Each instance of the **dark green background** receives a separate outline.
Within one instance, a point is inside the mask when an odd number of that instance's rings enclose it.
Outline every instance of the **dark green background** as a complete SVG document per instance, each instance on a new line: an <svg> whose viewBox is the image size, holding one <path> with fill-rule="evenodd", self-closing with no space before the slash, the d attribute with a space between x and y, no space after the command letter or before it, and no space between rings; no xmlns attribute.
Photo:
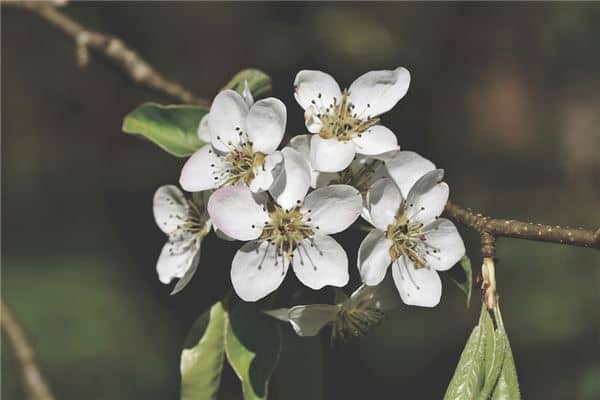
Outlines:
<svg viewBox="0 0 600 400"><path fill-rule="evenodd" d="M346 85L366 70L405 66L413 73L409 93L383 120L397 134L402 148L417 151L445 169L453 200L499 217L592 227L600 226L600 51L600 4L321 3L266 4L169 3L79 3L63 8L90 28L119 35L160 70L198 94L210 97L238 70L253 65L273 75L274 93L288 105L288 131L303 133L302 111L292 98L292 81L300 68L324 69ZM156 277L155 262L165 237L154 225L151 212L152 193L159 185L176 182L183 160L173 158L152 145L120 132L122 116L144 101L173 102L168 98L138 87L102 57L93 53L88 69L77 68L74 42L26 11L2 7L2 293L28 331L58 399L175 399L178 395L178 362L180 345L193 320L227 290L230 258L238 244L226 244L211 237L206 241L200 270L184 293L173 298ZM504 315L526 399L600 399L600 256L593 250L506 239L499 240L497 276ZM404 307L365 339L327 353L323 378L326 399L440 399L480 306L476 292L471 310L465 310L463 294L447 279L441 305L434 310ZM310 386L319 371L318 340L301 342L306 348L277 372L272 397L292 400L289 388ZM2 399L24 399L11 348L2 342ZM231 370L225 371L223 399L240 399L238 384ZM463 230L475 266L479 263L477 237ZM342 236L350 249L357 247L364 233ZM285 285L296 285L292 273Z"/></svg>

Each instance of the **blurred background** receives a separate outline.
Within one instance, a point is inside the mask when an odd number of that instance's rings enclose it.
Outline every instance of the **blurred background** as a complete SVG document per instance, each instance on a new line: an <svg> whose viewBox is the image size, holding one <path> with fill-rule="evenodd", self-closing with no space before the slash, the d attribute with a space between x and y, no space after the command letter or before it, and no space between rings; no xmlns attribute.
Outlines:
<svg viewBox="0 0 600 400"><path fill-rule="evenodd" d="M418 151L444 168L454 201L495 216L593 228L600 226L600 3L488 4L402 3L74 3L62 8L89 28L121 37L166 75L202 96L211 98L239 69L257 66L273 76L274 94L288 105L288 131L304 133L302 114L291 93L295 73L302 68L323 69L346 85L365 71L405 66L413 73L410 91L383 121L397 133L402 149ZM153 145L121 133L122 117L145 100L172 104L174 100L135 86L120 70L95 53L85 71L77 67L74 42L26 10L2 7L2 294L28 332L57 399L178 399L180 347L192 321L227 291L230 260L237 245L206 239L199 273L179 296L169 296L170 288L159 283L154 266L165 237L155 226L151 212L152 194L159 185L176 182L184 159L174 159ZM497 276L505 323L511 339L524 399L600 399L600 254L594 250L500 238ZM477 318L480 302L476 291L470 310L464 307L464 295L446 278L441 305L433 310L403 307L367 337L320 355L321 339L300 341L303 357L287 356L272 380L273 399L293 399L293 386L312 385L328 399L441 399L463 346ZM24 399L12 349L2 342L2 399ZM223 399L242 398L233 371L226 370L223 383ZM462 229L475 267L479 262L477 235ZM348 246L358 246L364 232L345 235ZM287 275L286 285L296 285L294 274ZM357 279L352 257L353 286Z"/></svg>

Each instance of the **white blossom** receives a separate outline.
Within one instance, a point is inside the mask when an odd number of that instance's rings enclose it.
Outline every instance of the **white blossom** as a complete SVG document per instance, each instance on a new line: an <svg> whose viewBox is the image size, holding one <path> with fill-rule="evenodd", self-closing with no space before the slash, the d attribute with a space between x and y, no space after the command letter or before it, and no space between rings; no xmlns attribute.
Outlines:
<svg viewBox="0 0 600 400"><path fill-rule="evenodd" d="M392 265L392 276L402 299L406 304L430 307L436 306L440 302L442 287L437 271L449 270L465 253L464 243L454 224L447 219L439 218L447 202L449 191L448 185L443 180L443 171L438 169L427 173L417 180L407 194L405 198L392 179L386 178L378 180L369 191L367 199L370 216L375 228L365 238L361 244L358 255L358 267L363 282L368 285L376 285L385 277L388 266Z"/></svg>
<svg viewBox="0 0 600 400"><path fill-rule="evenodd" d="M191 200L186 199L181 190L173 185L167 185L159 188L155 193L153 201L153 212L156 223L161 230L168 235L168 241L163 247L157 263L157 271L159 279L163 284L169 284L173 279L180 278L172 292L173 295L183 289L194 275L199 263L201 242L211 229L211 223L206 209L208 198L208 192L198 192L193 194Z"/></svg>
<svg viewBox="0 0 600 400"><path fill-rule="evenodd" d="M200 148L188 159L181 172L180 184L183 189L192 192L214 189L227 185L245 184L254 192L268 190L279 172L282 156L277 149L284 135L287 117L285 105L279 100L274 98L267 98L254 102L249 90L245 90L243 96L232 90L225 90L218 94L213 101L210 111L200 122L198 129L198 135L201 139L210 143Z"/></svg>
<svg viewBox="0 0 600 400"><path fill-rule="evenodd" d="M399 304L398 296L388 283L392 280L388 279L376 286L362 285L348 297L344 296L336 301L336 304L322 304L300 305L289 308L283 308L267 311L265 313L279 320L290 323L296 333L300 336L316 336L325 325L333 325L333 337L360 336L365 334L382 320L384 313L397 308Z"/></svg>
<svg viewBox="0 0 600 400"><path fill-rule="evenodd" d="M369 156L381 154L398 149L397 137L391 130L379 124L379 116L388 111L406 94L410 81L410 73L404 68L400 67L394 70L371 71L362 75L351 84L348 90L342 91L333 77L321 71L303 70L297 74L294 84L296 100L305 111L305 120L307 128L311 133L310 160L312 165L316 170L324 172L338 172L350 165L356 153Z"/></svg>
<svg viewBox="0 0 600 400"><path fill-rule="evenodd" d="M343 231L358 218L361 208L361 199L358 190L346 185L333 185L317 189L307 195L310 184L309 166L304 158L294 149L285 147L282 152L284 159L284 169L269 192L274 201L269 201L265 193L252 193L247 187L240 185L224 187L214 192L208 203L208 211L215 226L228 236L238 240L248 241L235 255L232 263L231 276L233 286L239 297L246 301L257 301L277 289L283 280L290 264L299 280L308 287L316 290L328 285L342 287L348 282L348 260L344 249L329 235Z"/></svg>

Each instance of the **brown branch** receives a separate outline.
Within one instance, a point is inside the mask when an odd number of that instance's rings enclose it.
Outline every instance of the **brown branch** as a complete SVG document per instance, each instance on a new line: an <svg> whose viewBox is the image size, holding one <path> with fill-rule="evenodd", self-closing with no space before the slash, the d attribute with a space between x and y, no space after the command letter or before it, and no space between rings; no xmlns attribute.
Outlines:
<svg viewBox="0 0 600 400"><path fill-rule="evenodd" d="M209 107L211 103L207 100L196 96L182 87L179 83L166 78L136 52L132 50L120 39L114 36L89 30L54 6L44 2L23 1L19 2L12 1L4 3L24 8L36 14L74 40L76 45L79 65L85 67L89 62L89 49L93 49L102 54L115 64L121 67L134 82L170 96L177 99L183 103L199 105Z"/></svg>
<svg viewBox="0 0 600 400"><path fill-rule="evenodd" d="M39 400L55 400L46 381L42 375L35 359L33 350L27 339L25 334L22 328L14 318L10 309L3 299L0 298L1 312L0 318L2 328L5 334L13 348L17 359L20 365L23 380L28 393L32 399Z"/></svg>
<svg viewBox="0 0 600 400"><path fill-rule="evenodd" d="M572 228L529 223L515 220L509 220L492 218L462 207L454 203L448 202L445 211L446 216L455 221L463 224L476 230L481 233L486 233L495 236L499 236L516 238L555 243L600 249L600 231L596 231L579 228ZM485 246L482 242L482 251Z"/></svg>

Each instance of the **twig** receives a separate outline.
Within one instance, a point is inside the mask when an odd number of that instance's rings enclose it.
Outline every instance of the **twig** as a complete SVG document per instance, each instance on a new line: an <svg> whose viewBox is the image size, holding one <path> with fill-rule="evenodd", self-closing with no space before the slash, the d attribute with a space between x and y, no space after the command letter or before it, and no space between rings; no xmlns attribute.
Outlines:
<svg viewBox="0 0 600 400"><path fill-rule="evenodd" d="M210 102L205 99L196 96L182 87L179 83L167 79L136 52L132 50L120 39L114 36L89 30L54 6L47 3L28 1L16 2L12 1L4 4L18 6L33 12L60 30L75 41L77 48L78 61L80 66L85 67L89 62L89 48L94 49L122 68L137 84L147 87L175 98L184 103L201 105L206 107L210 106Z"/></svg>
<svg viewBox="0 0 600 400"><path fill-rule="evenodd" d="M121 40L113 36L91 31L85 28L75 20L48 4L25 1L23 2L10 2L11 5L18 5L32 11L74 39L78 46L80 63L85 65L88 61L88 48L95 49L123 68L134 81L158 91L177 98L185 103L194 103L209 106L209 101L196 96L182 88L178 83L168 80L136 53L128 48ZM497 219L485 216L449 202L446 207L446 214L449 218L468 226L480 232L496 236L502 236L600 249L600 229L595 231L529 223L513 220Z"/></svg>
<svg viewBox="0 0 600 400"><path fill-rule="evenodd" d="M445 212L448 217L456 221L474 229L481 233L486 233L495 236L499 236L516 238L555 243L600 249L600 232L596 231L579 228L572 228L529 223L515 220L509 220L492 218L462 207L449 201L446 207Z"/></svg>
<svg viewBox="0 0 600 400"><path fill-rule="evenodd" d="M1 310L1 326L8 340L14 349L16 357L20 365L23 380L27 390L32 399L39 400L55 400L50 391L49 387L41 373L34 356L33 350L26 337L22 328L14 318L10 309L3 299L0 298Z"/></svg>

